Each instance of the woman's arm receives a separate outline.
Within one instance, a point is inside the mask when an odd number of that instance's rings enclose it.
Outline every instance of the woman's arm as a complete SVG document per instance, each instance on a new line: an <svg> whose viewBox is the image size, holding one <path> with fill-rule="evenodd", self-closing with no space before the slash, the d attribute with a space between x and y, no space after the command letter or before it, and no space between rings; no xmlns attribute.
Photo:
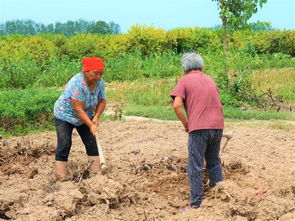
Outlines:
<svg viewBox="0 0 295 221"><path fill-rule="evenodd" d="M72 100L73 107L76 113L81 120L89 127L92 134L95 135L95 133L97 129L96 125L91 121L83 108L85 103L86 102L81 102L77 100L73 99Z"/></svg>
<svg viewBox="0 0 295 221"><path fill-rule="evenodd" d="M97 125L98 125L99 119L102 113L105 109L106 105L106 100L100 100L96 107L95 114L95 115L92 121L94 123Z"/></svg>

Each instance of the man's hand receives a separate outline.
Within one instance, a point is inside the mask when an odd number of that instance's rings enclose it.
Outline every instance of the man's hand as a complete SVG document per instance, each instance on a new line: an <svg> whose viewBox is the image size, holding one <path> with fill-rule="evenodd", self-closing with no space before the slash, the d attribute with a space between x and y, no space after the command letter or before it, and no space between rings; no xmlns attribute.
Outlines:
<svg viewBox="0 0 295 221"><path fill-rule="evenodd" d="M178 118L182 123L186 132L188 132L188 123L186 118L183 113L182 106L183 108L183 98L176 96L173 103L173 107L177 117L178 117Z"/></svg>
<svg viewBox="0 0 295 221"><path fill-rule="evenodd" d="M187 121L183 124L185 131L186 132L188 133L189 129L188 130L188 125Z"/></svg>

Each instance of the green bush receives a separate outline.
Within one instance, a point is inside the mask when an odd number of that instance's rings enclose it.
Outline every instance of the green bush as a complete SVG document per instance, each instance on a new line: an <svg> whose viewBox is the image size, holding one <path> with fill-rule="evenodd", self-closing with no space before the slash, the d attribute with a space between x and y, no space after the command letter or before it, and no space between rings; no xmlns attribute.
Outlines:
<svg viewBox="0 0 295 221"><path fill-rule="evenodd" d="M16 59L13 61L8 58L3 58L0 63L0 88L25 88L29 86L34 82L35 82L38 77L38 75L41 71L39 66L37 64L34 59L18 60Z"/></svg>
<svg viewBox="0 0 295 221"><path fill-rule="evenodd" d="M218 37L217 33L212 30L204 28L178 28L167 32L167 34L168 38L171 43L172 50L177 54L182 53L189 51L194 50L200 53L203 53L211 51L215 52L216 51L222 49L222 45L220 40Z"/></svg>
<svg viewBox="0 0 295 221"><path fill-rule="evenodd" d="M146 26L133 26L128 34L114 35L106 35L80 34L70 37L62 35L46 34L31 36L11 35L0 38L0 87L5 88L22 88L46 86L62 86L76 73L81 70L80 60L85 56L101 56L106 62L105 78L108 82L150 78L157 79L174 77L182 73L179 60L183 52L194 49L200 52L205 61L205 72L218 81L218 85L222 88L229 85L220 75L224 69L224 58L222 52L221 37L219 31L202 28L182 28L169 31ZM295 58L291 56L294 52L294 31L264 31L256 32L248 30L234 32L229 44L230 50L228 54L228 67L231 72L259 70L263 69L287 67L294 67Z"/></svg>
<svg viewBox="0 0 295 221"><path fill-rule="evenodd" d="M27 86L36 87L36 88L43 87L61 87L65 85L75 74L81 71L81 65L80 61L72 61L68 59L64 59L60 61L57 59L51 59L49 62L48 69L38 73L38 77L32 82L29 82Z"/></svg>
<svg viewBox="0 0 295 221"><path fill-rule="evenodd" d="M91 34L80 34L69 38L67 40L62 46L61 48L61 52L70 59L74 59L73 60L77 59L79 60L86 56L101 56L101 54L96 54L96 46L100 44L102 40L99 36Z"/></svg>
<svg viewBox="0 0 295 221"><path fill-rule="evenodd" d="M277 31L261 32L263 31L258 32L255 39L254 40L254 44L257 49L258 53L266 54L279 53L283 53L288 55L295 56L295 32L294 30L290 30L288 31Z"/></svg>
<svg viewBox="0 0 295 221"><path fill-rule="evenodd" d="M161 55L156 55L144 58L142 57L140 53L134 53L132 54L126 54L113 58L106 62L106 68L104 76L104 79L109 82L114 81L129 81L139 79L148 78L155 79L171 77L175 76L182 72L180 64L180 56L173 56L165 54L160 56Z"/></svg>
<svg viewBox="0 0 295 221"><path fill-rule="evenodd" d="M235 31L230 39L229 46L230 49L240 50L244 50L252 46L252 53L253 50L259 54L265 54L282 53L288 55L295 56L295 30L286 30L282 31L278 30L266 31L258 31L256 32L252 30L244 30L242 31Z"/></svg>
<svg viewBox="0 0 295 221"><path fill-rule="evenodd" d="M171 48L167 48L166 41L166 34L165 30L159 28L155 28L147 26L143 26L135 25L136 26L132 26L128 32L127 50L131 52L137 52L137 51L141 53L141 55L146 56L159 53L170 52Z"/></svg>
<svg viewBox="0 0 295 221"><path fill-rule="evenodd" d="M53 121L53 107L54 103L58 97L61 92L56 89L41 88L37 89L13 90L6 90L0 91L0 130L6 133L11 132L20 127L25 131L33 129L42 128L52 127Z"/></svg>

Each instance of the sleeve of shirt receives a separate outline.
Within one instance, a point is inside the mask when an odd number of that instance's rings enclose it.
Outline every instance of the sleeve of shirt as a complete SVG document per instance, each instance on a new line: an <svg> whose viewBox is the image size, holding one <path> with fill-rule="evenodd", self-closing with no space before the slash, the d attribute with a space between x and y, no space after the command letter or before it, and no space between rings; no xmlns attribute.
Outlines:
<svg viewBox="0 0 295 221"><path fill-rule="evenodd" d="M106 100L106 95L105 84L104 80L102 80L99 86L100 91L98 96L98 100Z"/></svg>
<svg viewBox="0 0 295 221"><path fill-rule="evenodd" d="M184 99L186 98L185 93L185 88L182 81L180 80L175 87L170 95L173 99L178 96Z"/></svg>
<svg viewBox="0 0 295 221"><path fill-rule="evenodd" d="M68 90L68 96L70 99L74 99L81 102L85 102L86 98L85 99L85 94L83 90L82 85L77 84L77 82L76 82L73 84L69 85Z"/></svg>

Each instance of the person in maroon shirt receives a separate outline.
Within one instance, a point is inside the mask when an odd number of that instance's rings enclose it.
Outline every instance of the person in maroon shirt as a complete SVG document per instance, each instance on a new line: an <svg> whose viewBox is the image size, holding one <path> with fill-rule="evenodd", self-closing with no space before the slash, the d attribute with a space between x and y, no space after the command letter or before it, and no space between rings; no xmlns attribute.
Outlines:
<svg viewBox="0 0 295 221"><path fill-rule="evenodd" d="M202 72L204 64L203 60L200 55L192 52L184 54L181 59L184 75L178 82L176 86L172 91L171 96L174 100L173 104L174 110L178 118L183 124L185 131L189 133L188 138L188 175L190 187L190 208L197 208L201 206L203 191L203 182L202 171L204 164L204 157L206 161L206 167L210 180L210 186L213 187L219 182L223 180L222 174L222 170L219 157L220 148L220 144L224 127L224 121L222 105L219 96L218 89L213 80ZM187 116L187 118L183 112L182 106L184 106Z"/></svg>

